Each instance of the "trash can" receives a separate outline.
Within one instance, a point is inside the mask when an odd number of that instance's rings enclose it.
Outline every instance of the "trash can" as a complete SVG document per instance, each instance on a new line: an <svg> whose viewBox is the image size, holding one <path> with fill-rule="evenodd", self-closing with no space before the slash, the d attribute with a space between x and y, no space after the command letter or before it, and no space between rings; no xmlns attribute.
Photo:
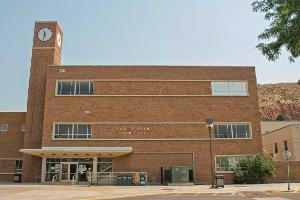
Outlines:
<svg viewBox="0 0 300 200"><path fill-rule="evenodd" d="M117 185L122 185L122 176L120 175L118 176L117 177Z"/></svg>
<svg viewBox="0 0 300 200"><path fill-rule="evenodd" d="M127 174L123 174L122 177L122 185L126 185L124 186L128 185L127 180L128 180L127 176L128 178Z"/></svg>
<svg viewBox="0 0 300 200"><path fill-rule="evenodd" d="M127 179L127 185L129 185L129 186L133 184L133 179L131 174L128 174Z"/></svg>
<svg viewBox="0 0 300 200"><path fill-rule="evenodd" d="M20 183L21 181L21 174L14 174L14 182L16 183Z"/></svg>
<svg viewBox="0 0 300 200"><path fill-rule="evenodd" d="M219 187L224 188L224 176L222 175L215 175L214 177L215 183L215 187L217 188L221 188Z"/></svg>
<svg viewBox="0 0 300 200"><path fill-rule="evenodd" d="M146 185L146 179L145 174L141 173L140 176L140 185L142 186Z"/></svg>

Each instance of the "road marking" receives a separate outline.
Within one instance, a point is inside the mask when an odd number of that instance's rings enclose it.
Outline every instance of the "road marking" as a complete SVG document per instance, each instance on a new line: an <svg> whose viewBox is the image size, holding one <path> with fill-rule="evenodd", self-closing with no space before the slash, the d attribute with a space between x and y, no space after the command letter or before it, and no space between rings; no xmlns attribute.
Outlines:
<svg viewBox="0 0 300 200"><path fill-rule="evenodd" d="M278 197L265 197L261 198L252 198L255 200L289 200L289 199Z"/></svg>
<svg viewBox="0 0 300 200"><path fill-rule="evenodd" d="M245 197L245 195L241 193L236 193L239 195L243 197Z"/></svg>
<svg viewBox="0 0 300 200"><path fill-rule="evenodd" d="M215 193L211 196L215 196L219 193Z"/></svg>
<svg viewBox="0 0 300 200"><path fill-rule="evenodd" d="M183 193L178 193L174 195L171 196L178 196Z"/></svg>
<svg viewBox="0 0 300 200"><path fill-rule="evenodd" d="M201 194L202 193L197 193L192 196L197 196Z"/></svg>

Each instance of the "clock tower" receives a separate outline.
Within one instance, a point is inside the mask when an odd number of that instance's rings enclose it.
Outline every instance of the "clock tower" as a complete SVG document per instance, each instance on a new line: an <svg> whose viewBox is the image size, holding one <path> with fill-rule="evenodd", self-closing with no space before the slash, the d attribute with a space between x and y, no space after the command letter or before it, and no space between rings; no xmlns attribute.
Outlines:
<svg viewBox="0 0 300 200"><path fill-rule="evenodd" d="M24 148L29 149L41 149L43 127L45 96L46 81L47 65L61 65L62 39L63 34L57 22L47 21L41 21L35 23L33 42L30 75L26 119L26 130L24 140ZM31 156L27 154L23 154L22 181L35 181L35 179L41 176L42 160L40 157Z"/></svg>

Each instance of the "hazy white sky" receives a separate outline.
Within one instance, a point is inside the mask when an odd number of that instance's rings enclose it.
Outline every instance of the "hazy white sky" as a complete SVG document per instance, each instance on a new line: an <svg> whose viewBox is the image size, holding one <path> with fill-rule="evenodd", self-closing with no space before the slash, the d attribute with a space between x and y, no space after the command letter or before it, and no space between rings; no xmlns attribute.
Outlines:
<svg viewBox="0 0 300 200"><path fill-rule="evenodd" d="M135 64L180 65L232 65L236 66L247 65L256 66L258 83L295 82L300 78L300 63L299 58L295 63L290 64L285 51L278 62L268 62L255 47L258 43L257 35L265 29L268 24L261 14L253 13L251 7L251 1L247 0L126 0L77 0L53 0L49 1L29 0L24 1L16 0L1 0L0 5L0 56L1 82L0 111L26 111L26 105L34 22L41 20L58 21L64 31L62 64L122 64L126 65Z"/></svg>

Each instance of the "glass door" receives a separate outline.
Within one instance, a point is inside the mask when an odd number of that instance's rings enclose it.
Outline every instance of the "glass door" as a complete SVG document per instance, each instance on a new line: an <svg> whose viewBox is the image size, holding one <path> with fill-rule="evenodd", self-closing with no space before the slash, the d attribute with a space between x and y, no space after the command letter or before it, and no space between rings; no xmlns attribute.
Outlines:
<svg viewBox="0 0 300 200"><path fill-rule="evenodd" d="M78 164L77 162L62 162L61 165L61 181L64 182L69 182L73 180L77 181L77 175L76 177L77 172L77 168Z"/></svg>

